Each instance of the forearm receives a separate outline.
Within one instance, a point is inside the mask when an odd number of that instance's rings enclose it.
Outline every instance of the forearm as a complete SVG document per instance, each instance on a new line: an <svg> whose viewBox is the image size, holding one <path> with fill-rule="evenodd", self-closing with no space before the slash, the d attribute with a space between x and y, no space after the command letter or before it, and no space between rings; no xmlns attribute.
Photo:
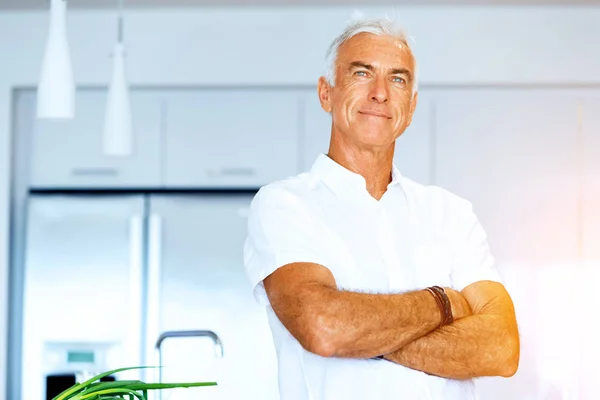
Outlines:
<svg viewBox="0 0 600 400"><path fill-rule="evenodd" d="M413 369L419 370L430 374L448 378L463 379L484 376L512 376L516 370L518 364L519 344L518 334L513 334L514 330L510 326L511 322L499 315L474 315L456 321L451 324L438 329L385 356L389 360Z"/></svg>
<svg viewBox="0 0 600 400"><path fill-rule="evenodd" d="M389 295L365 294L326 288L328 290L316 290L314 295L320 297L311 303L317 305L311 312L318 316L314 334L326 339L322 355L340 357L367 358L391 352L413 341L434 330L439 326L441 318L440 312L433 296L428 291L420 291Z"/></svg>

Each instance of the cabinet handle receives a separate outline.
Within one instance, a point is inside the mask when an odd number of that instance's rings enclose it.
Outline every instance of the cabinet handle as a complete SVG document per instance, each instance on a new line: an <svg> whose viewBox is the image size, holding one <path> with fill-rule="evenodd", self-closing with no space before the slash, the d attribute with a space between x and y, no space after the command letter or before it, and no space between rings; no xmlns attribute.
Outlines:
<svg viewBox="0 0 600 400"><path fill-rule="evenodd" d="M232 167L231 168L211 169L207 169L207 173L209 177L230 176L252 176L256 175L256 171L254 168Z"/></svg>
<svg viewBox="0 0 600 400"><path fill-rule="evenodd" d="M119 171L114 168L73 168L70 173L75 176L95 176L110 177L114 177L118 175Z"/></svg>

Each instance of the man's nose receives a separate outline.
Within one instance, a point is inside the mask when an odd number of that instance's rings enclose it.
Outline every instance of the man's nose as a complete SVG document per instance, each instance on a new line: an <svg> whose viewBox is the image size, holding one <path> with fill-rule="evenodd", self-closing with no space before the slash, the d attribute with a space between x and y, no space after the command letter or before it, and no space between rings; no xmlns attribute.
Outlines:
<svg viewBox="0 0 600 400"><path fill-rule="evenodd" d="M388 93L387 82L382 78L376 78L373 82L370 95L370 99L380 103L384 103L388 101Z"/></svg>

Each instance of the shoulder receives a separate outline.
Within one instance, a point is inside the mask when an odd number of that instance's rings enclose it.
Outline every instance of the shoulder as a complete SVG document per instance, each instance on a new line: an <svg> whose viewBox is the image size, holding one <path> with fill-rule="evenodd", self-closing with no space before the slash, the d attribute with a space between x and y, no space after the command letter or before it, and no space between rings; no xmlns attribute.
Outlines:
<svg viewBox="0 0 600 400"><path fill-rule="evenodd" d="M316 187L314 180L309 173L302 173L297 175L273 182L260 188L252 201L251 208L251 213L263 212L275 209L282 211L288 210L297 212L298 208L302 208L307 199Z"/></svg>

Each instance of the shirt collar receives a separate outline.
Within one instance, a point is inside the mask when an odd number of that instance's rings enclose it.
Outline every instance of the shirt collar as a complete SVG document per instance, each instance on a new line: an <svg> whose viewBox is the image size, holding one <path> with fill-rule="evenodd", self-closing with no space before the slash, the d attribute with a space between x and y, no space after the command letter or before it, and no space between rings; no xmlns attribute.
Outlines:
<svg viewBox="0 0 600 400"><path fill-rule="evenodd" d="M366 191L366 180L359 174L352 172L336 162L328 156L324 154L320 154L316 160L312 167L311 172L327 186L338 196L343 196L359 190ZM388 189L395 186L400 186L400 182L402 175L394 163L392 166L392 180L388 186Z"/></svg>

